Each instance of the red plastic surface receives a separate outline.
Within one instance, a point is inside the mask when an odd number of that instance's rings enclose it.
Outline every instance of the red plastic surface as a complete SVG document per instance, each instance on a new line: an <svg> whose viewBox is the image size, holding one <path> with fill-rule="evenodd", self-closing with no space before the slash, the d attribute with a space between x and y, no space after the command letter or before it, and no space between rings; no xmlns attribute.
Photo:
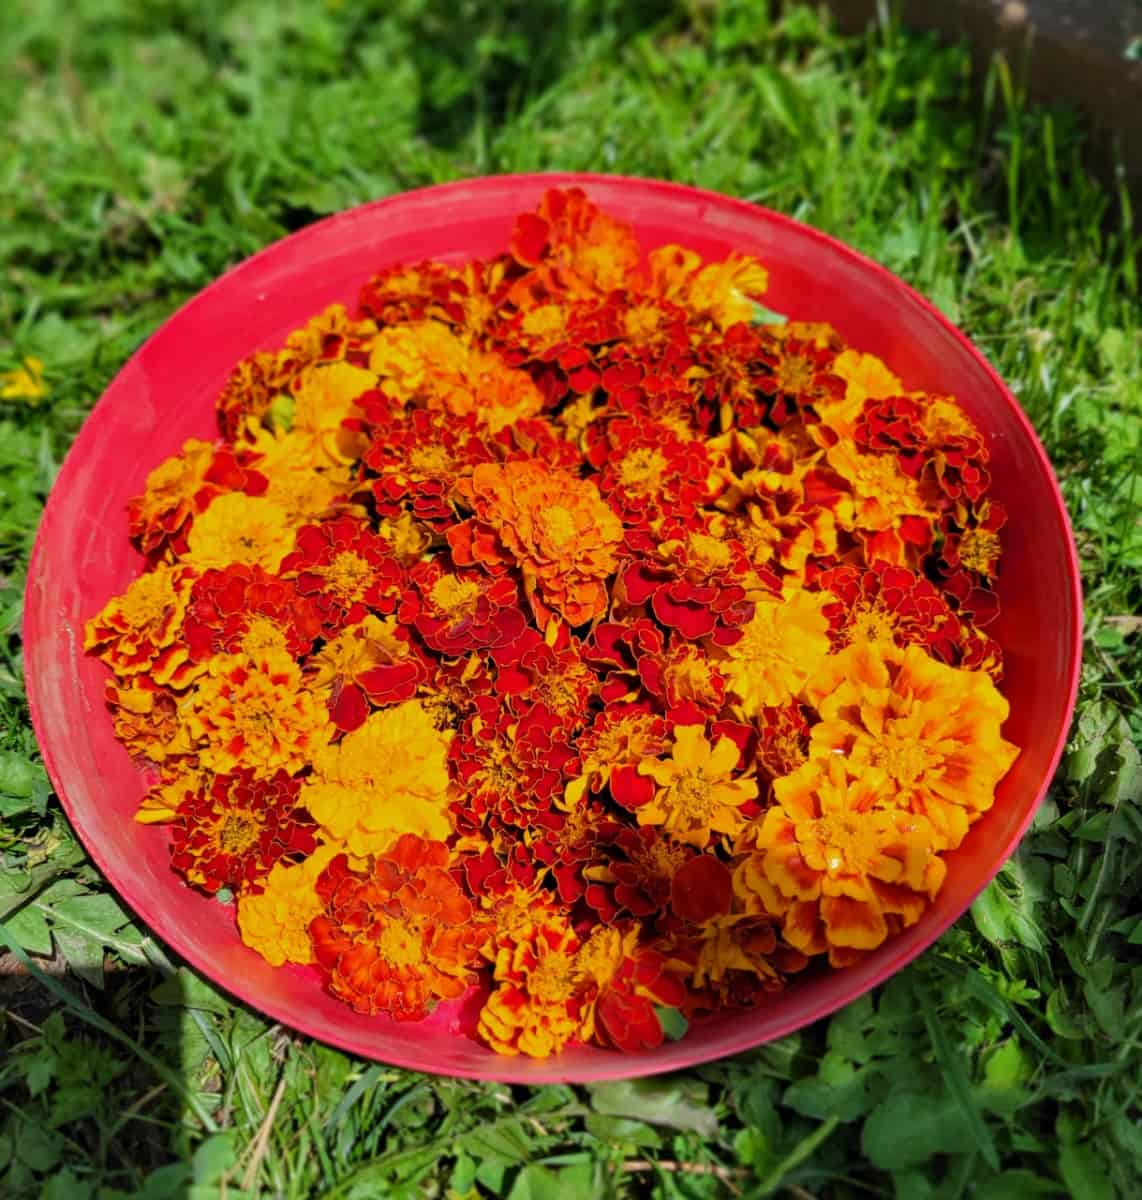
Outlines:
<svg viewBox="0 0 1142 1200"><path fill-rule="evenodd" d="M226 274L176 313L129 361L94 409L62 467L39 530L27 591L24 633L31 711L49 774L78 835L118 893L173 950L228 991L280 1022L355 1053L417 1070L526 1083L596 1080L673 1070L753 1047L831 1013L901 968L950 927L1009 856L1030 821L1061 754L1074 703L1080 659L1081 599L1077 561L1063 503L1042 448L1013 397L968 339L894 275L823 234L757 206L678 185L609 176L536 175L486 178L408 193L335 216L273 245ZM989 436L995 495L1010 511L999 591L1004 611L994 631L1005 647L1011 716L1003 735L1024 748L988 813L949 861L948 882L921 921L855 967L803 979L759 1008L694 1028L684 1040L633 1057L584 1047L543 1062L498 1057L459 1033L458 1001L417 1024L360 1016L325 994L310 968L273 969L240 943L229 908L188 890L169 868L164 830L132 821L143 790L140 775L116 740L102 699L106 668L82 653L83 623L138 573L140 561L127 544L124 503L142 489L147 473L191 437L213 436L213 403L233 364L256 349L276 348L290 331L333 301L353 305L359 287L376 267L430 257L454 263L504 250L514 215L535 205L546 187L578 184L607 211L632 223L646 248L677 241L714 260L733 250L755 254L771 269L768 305L797 319L830 321L850 344L883 357L908 386L954 394Z"/></svg>

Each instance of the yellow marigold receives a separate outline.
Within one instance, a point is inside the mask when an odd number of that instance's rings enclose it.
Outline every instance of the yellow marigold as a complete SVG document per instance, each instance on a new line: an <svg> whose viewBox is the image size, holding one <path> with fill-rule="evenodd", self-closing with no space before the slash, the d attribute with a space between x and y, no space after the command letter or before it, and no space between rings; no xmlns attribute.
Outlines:
<svg viewBox="0 0 1142 1200"><path fill-rule="evenodd" d="M294 402L291 432L308 440L315 466L338 466L354 461L359 455L347 441L347 434L342 428L343 421L351 415L356 399L378 385L375 372L341 361L327 364L316 364L306 368L290 383Z"/></svg>
<svg viewBox="0 0 1142 1200"><path fill-rule="evenodd" d="M315 962L309 931L309 923L323 911L324 906L316 891L317 878L342 848L334 845L323 845L301 863L293 865L279 862L275 864L264 881L262 891L242 894L237 903L237 921L242 941L276 967L288 962L306 965Z"/></svg>
<svg viewBox="0 0 1142 1200"><path fill-rule="evenodd" d="M558 916L533 925L517 943L499 949L493 975L498 985L485 1002L478 1019L478 1033L495 1052L508 1055L523 1054L542 1059L562 1050L580 1031L582 994L585 978L576 958L582 944L564 916Z"/></svg>
<svg viewBox="0 0 1142 1200"><path fill-rule="evenodd" d="M753 717L764 706L779 706L796 697L829 652L828 621L823 611L830 599L828 595L798 591L784 598L762 598L757 601L754 616L744 627L741 639L720 652L716 662L727 681L727 686L746 718Z"/></svg>
<svg viewBox="0 0 1142 1200"><path fill-rule="evenodd" d="M268 485L263 498L284 511L292 526L302 526L328 513L335 507L345 509L348 502L335 503L354 488L351 469L338 465L329 465L330 459L320 440L301 430L271 430L260 427L250 438L251 448L261 456L256 469L267 477Z"/></svg>
<svg viewBox="0 0 1142 1200"><path fill-rule="evenodd" d="M723 735L712 747L700 725L686 725L675 728L671 759L644 761L638 765L639 774L652 777L657 786L653 798L636 809L638 820L641 825L661 825L674 839L701 849L707 846L713 834L735 835L746 825L739 806L757 797L758 789L755 780L732 778L740 753L732 738Z"/></svg>
<svg viewBox="0 0 1142 1200"><path fill-rule="evenodd" d="M174 821L179 806L188 793L193 794L209 783L208 773L191 768L167 778L149 790L143 798L134 818L140 824L156 824Z"/></svg>
<svg viewBox="0 0 1142 1200"><path fill-rule="evenodd" d="M767 810L756 833L756 850L737 867L735 889L741 897L756 898L767 913L783 916L782 936L796 949L808 955L828 950L835 966L851 960L852 953L872 950L898 929L915 923L943 882L947 869L938 854L937 833L927 818L899 809L883 807L884 774L874 769L851 779L841 758L837 755L825 761L810 761L793 774L774 781L776 804Z"/></svg>
<svg viewBox="0 0 1142 1200"><path fill-rule="evenodd" d="M521 419L538 414L543 406L543 396L527 373L509 365L495 353L476 350L446 326L437 321L427 320L387 328L376 338L369 365L382 376L385 391L400 399L461 417L473 413L493 434Z"/></svg>
<svg viewBox="0 0 1142 1200"><path fill-rule="evenodd" d="M217 773L227 773L242 765L262 777L281 769L293 775L308 764L317 748L326 745L333 732L324 703L304 687L299 666L280 645L255 654L219 655L208 661L207 673L191 691L183 705L185 727L202 765Z"/></svg>
<svg viewBox="0 0 1142 1200"><path fill-rule="evenodd" d="M370 369L380 376L385 393L405 402L441 407L454 412L453 404L471 404L470 399L448 400L452 392L465 389L464 376L469 357L468 345L446 325L433 319L386 327L375 338L370 355Z"/></svg>
<svg viewBox="0 0 1142 1200"><path fill-rule="evenodd" d="M894 455L861 453L852 442L843 440L829 450L826 456L830 467L850 485L854 506L851 529L879 532L898 528L901 519L908 516L932 517L932 489L905 474Z"/></svg>
<svg viewBox="0 0 1142 1200"><path fill-rule="evenodd" d="M43 381L43 362L39 358L30 356L23 359L21 366L11 371L0 373L0 399L23 399L34 405L49 392Z"/></svg>
<svg viewBox="0 0 1142 1200"><path fill-rule="evenodd" d="M376 323L368 317L350 318L343 304L333 304L309 320L305 326L290 333L286 340L286 353L305 364L326 356L328 344L332 341L342 345L351 340L366 340L376 333Z"/></svg>
<svg viewBox="0 0 1142 1200"><path fill-rule="evenodd" d="M145 673L150 681L160 686L185 687L203 668L189 662L189 653L182 637L182 625L196 573L184 565L170 566L164 565L135 579L123 595L112 598L99 614L89 620L85 628L84 650L102 659L121 680Z"/></svg>
<svg viewBox="0 0 1142 1200"><path fill-rule="evenodd" d="M373 713L364 724L334 745L323 747L314 758L314 774L304 787L300 798L329 839L343 844L356 860L386 851L403 832L433 840L446 840L453 830L449 812L449 779L446 762L451 735L436 728L430 714L419 701L412 700Z"/></svg>
<svg viewBox="0 0 1142 1200"><path fill-rule="evenodd" d="M277 571L283 559L293 548L295 530L286 511L268 499L237 493L226 493L214 499L206 510L196 518L188 536L188 551L181 561L202 571L211 568L223 568L232 564L257 565L272 573Z"/></svg>
<svg viewBox="0 0 1142 1200"><path fill-rule="evenodd" d="M166 764L169 759L189 754L192 749L179 715L177 695L169 689L155 684L147 676L131 676L129 684L109 679L105 690L106 701L112 716L115 735L132 757L156 764Z"/></svg>
<svg viewBox="0 0 1142 1200"><path fill-rule="evenodd" d="M649 257L652 292L697 314L707 316L720 328L725 329L734 323L752 320L754 308L751 298L763 295L768 287L768 272L758 260L746 255L732 254L721 262L703 265L701 257L695 252L676 245L669 245L652 251Z"/></svg>
<svg viewBox="0 0 1142 1200"><path fill-rule="evenodd" d="M814 406L823 424L833 431L842 440L851 440L855 431L855 423L867 399L879 399L902 394L903 388L901 380L887 368L883 361L874 355L846 348L833 361L830 370L846 382L846 390L844 398L830 402L818 401Z"/></svg>
<svg viewBox="0 0 1142 1200"><path fill-rule="evenodd" d="M464 566L478 561L494 568L513 561L521 570L529 599L541 625L546 625L553 611L574 627L604 615L609 601L604 579L618 568L617 552L623 536L622 522L600 495L595 484L531 459L499 464L480 464L462 487L474 510L474 521L452 528L448 535L455 559Z"/></svg>
<svg viewBox="0 0 1142 1200"><path fill-rule="evenodd" d="M886 775L882 802L926 816L935 828L940 849L958 847L973 820L992 806L996 786L1018 756L1018 748L1001 737L1000 730L1010 708L987 672L962 670L939 663L914 644L902 649L890 641L854 644L824 662L805 691L822 718L810 734L810 759L841 758L853 775L878 770Z"/></svg>

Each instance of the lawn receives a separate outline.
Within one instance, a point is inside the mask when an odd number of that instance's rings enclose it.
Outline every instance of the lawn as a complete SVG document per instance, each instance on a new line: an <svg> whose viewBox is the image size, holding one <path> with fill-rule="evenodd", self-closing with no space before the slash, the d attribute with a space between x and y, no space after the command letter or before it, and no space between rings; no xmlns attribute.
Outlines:
<svg viewBox="0 0 1142 1200"><path fill-rule="evenodd" d="M845 38L809 5L772 10L763 0L534 0L530 3L160 0L14 0L0 9L0 396L0 937L0 1195L58 1200L279 1197L466 1197L741 1196L1124 1200L1142 1194L1142 706L1142 322L1137 269L1141 241L1126 192L1087 173L1084 124L1072 111L1028 107L1005 67L973 82L968 52L887 27ZM907 971L826 1021L759 1050L679 1075L626 1084L528 1089L431 1078L352 1058L263 1021L180 966L120 908L74 838L42 770L22 691L21 588L40 510L60 460L90 407L135 347L187 298L243 256L328 213L412 187L485 173L540 169L610 171L680 180L762 203L836 235L895 270L963 327L1017 393L1054 461L1078 537L1087 605L1083 683L1067 756L1027 839L969 914ZM46 396L22 395L20 368L41 359Z"/></svg>

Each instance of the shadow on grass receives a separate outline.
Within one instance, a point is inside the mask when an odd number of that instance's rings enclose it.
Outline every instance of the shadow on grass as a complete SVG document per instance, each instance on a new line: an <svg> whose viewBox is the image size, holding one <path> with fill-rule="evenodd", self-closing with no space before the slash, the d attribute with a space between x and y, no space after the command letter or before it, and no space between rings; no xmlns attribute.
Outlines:
<svg viewBox="0 0 1142 1200"><path fill-rule="evenodd" d="M60 959L32 960L19 949L0 955L0 1194L7 1200L91 1200L120 1196L134 1200L185 1200L218 1193L210 1164L190 1155L191 1143L217 1126L201 1095L210 1085L194 1067L196 1036L193 1012L185 1006L183 975L148 966L108 969L101 988L74 976Z"/></svg>

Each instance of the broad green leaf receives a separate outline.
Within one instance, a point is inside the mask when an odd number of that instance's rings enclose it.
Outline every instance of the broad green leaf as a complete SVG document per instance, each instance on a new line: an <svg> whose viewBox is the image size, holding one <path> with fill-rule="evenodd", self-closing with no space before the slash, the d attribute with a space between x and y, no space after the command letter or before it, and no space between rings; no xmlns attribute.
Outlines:
<svg viewBox="0 0 1142 1200"><path fill-rule="evenodd" d="M508 1200L569 1200L563 1188L559 1173L534 1164L523 1167L515 1179L508 1195Z"/></svg>
<svg viewBox="0 0 1142 1200"><path fill-rule="evenodd" d="M193 1182L201 1185L216 1184L224 1174L234 1166L236 1159L234 1137L231 1133L225 1132L211 1135L199 1145L192 1158Z"/></svg>
<svg viewBox="0 0 1142 1200"><path fill-rule="evenodd" d="M1116 1191L1107 1172L1102 1155L1090 1142L1072 1142L1064 1140L1059 1153L1059 1168L1071 1200L1116 1200Z"/></svg>
<svg viewBox="0 0 1142 1200"><path fill-rule="evenodd" d="M937 1154L962 1153L975 1148L974 1130L961 1107L950 1097L919 1093L897 1092L888 1097L870 1113L863 1126L861 1143L864 1154L877 1166L890 1172L924 1164Z"/></svg>
<svg viewBox="0 0 1142 1200"><path fill-rule="evenodd" d="M588 1132L609 1146L654 1147L661 1145L663 1139L652 1127L644 1122L595 1112L590 1112L585 1115L584 1124Z"/></svg>
<svg viewBox="0 0 1142 1200"><path fill-rule="evenodd" d="M1014 1169L975 1184L972 1192L973 1200L1022 1200L1038 1196L1059 1196L1063 1194L1063 1189L1057 1182L1043 1177L1024 1169Z"/></svg>
<svg viewBox="0 0 1142 1200"><path fill-rule="evenodd" d="M589 1086L592 1106L598 1112L696 1132L708 1137L714 1135L718 1127L717 1117L708 1103L708 1088L699 1081L675 1076L664 1079L658 1078L610 1081Z"/></svg>

